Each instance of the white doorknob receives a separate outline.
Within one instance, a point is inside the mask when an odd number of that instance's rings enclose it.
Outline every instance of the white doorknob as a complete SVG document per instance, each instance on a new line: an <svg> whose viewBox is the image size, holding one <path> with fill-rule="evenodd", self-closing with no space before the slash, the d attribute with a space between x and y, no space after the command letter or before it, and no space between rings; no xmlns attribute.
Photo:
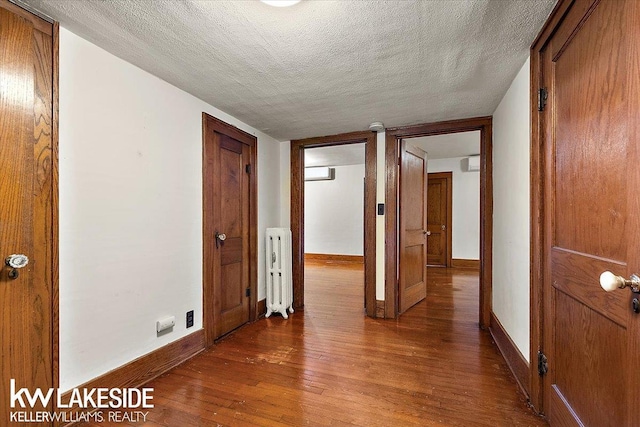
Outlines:
<svg viewBox="0 0 640 427"><path fill-rule="evenodd" d="M12 254L5 259L5 264L10 267L14 269L18 269L23 268L29 263L29 259L26 255L20 254Z"/></svg>
<svg viewBox="0 0 640 427"><path fill-rule="evenodd" d="M603 289L608 292L627 287L627 286L631 288L633 292L637 293L640 292L640 278L636 274L632 275L630 279L625 279L624 277L616 275L609 271L606 271L601 274L600 279L600 284Z"/></svg>

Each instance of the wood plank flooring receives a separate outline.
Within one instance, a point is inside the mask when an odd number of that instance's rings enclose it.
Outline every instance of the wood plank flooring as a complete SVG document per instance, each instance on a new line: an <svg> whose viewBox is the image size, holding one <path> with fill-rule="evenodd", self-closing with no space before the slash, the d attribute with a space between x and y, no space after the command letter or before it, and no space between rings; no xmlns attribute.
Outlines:
<svg viewBox="0 0 640 427"><path fill-rule="evenodd" d="M335 264L306 264L306 307L285 320L278 315L246 326L223 339L210 349L148 384L154 388L154 405L144 422L98 424L104 426L219 426L539 426L547 423L531 412L488 333L477 328L478 274L471 270L429 269L428 298L411 309L396 321L366 318L363 314L363 273L361 265Z"/></svg>

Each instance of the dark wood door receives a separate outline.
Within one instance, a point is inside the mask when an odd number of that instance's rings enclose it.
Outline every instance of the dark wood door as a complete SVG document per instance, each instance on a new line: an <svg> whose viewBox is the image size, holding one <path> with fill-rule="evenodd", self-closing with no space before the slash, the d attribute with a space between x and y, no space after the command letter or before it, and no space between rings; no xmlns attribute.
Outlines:
<svg viewBox="0 0 640 427"><path fill-rule="evenodd" d="M608 270L626 277L640 272L640 198L637 193L640 188L640 120L640 1L576 1L542 54L543 81L548 90L548 103L542 115L545 153L544 220L544 296L544 350L548 359L549 371L543 381L545 409L553 426L575 425L598 426L640 426L636 412L640 386L639 363L640 316L632 311L632 294L627 288L607 293L599 286L599 274Z"/></svg>
<svg viewBox="0 0 640 427"><path fill-rule="evenodd" d="M441 173L428 173L428 180L427 225L427 265L434 266L446 267L450 266L451 254L451 219L452 215L451 208L451 192L452 172L445 172Z"/></svg>
<svg viewBox="0 0 640 427"><path fill-rule="evenodd" d="M250 321L251 270L256 262L251 253L251 203L252 145L246 142L247 137L231 126L222 126L210 116L205 116L205 123L205 239L205 292L207 292L207 282L212 288L212 307L204 307L205 311L213 310L213 335L208 337L215 339ZM205 295L205 303L209 300Z"/></svg>
<svg viewBox="0 0 640 427"><path fill-rule="evenodd" d="M399 312L402 313L426 297L426 287L427 241L426 237L427 223L427 154L418 148L408 145L406 141L402 139L400 154L400 201L399 214L400 218L399 261Z"/></svg>
<svg viewBox="0 0 640 427"><path fill-rule="evenodd" d="M53 212L53 145L52 134L53 102L52 78L53 62L52 25L29 15L15 6L2 1L0 5L0 293L0 339L2 347L0 353L0 425L24 425L10 420L11 411L51 410L51 408L32 407L10 407L10 380L15 380L16 389L26 387L32 393L39 387L46 393L53 385L52 362L52 342ZM13 274L11 267L5 265L6 258L14 254L28 256L28 263Z"/></svg>

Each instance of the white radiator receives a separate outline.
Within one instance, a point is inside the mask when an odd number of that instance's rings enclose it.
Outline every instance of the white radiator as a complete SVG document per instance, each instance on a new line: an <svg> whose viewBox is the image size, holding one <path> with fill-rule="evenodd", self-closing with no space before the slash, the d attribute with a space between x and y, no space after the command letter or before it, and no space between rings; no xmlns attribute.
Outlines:
<svg viewBox="0 0 640 427"><path fill-rule="evenodd" d="M285 228L266 228L266 305L267 309L266 316L267 317L276 312L281 313L284 318L288 318L287 310L293 314L292 254L291 231Z"/></svg>

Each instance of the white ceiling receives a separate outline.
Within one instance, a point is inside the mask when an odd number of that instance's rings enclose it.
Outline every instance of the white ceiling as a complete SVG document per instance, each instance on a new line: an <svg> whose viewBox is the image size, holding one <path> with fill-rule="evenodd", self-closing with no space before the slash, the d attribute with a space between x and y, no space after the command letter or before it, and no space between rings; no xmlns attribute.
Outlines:
<svg viewBox="0 0 640 427"><path fill-rule="evenodd" d="M430 160L447 158L466 157L480 154L480 131L457 133L407 139L407 143L422 149L428 153L428 159Z"/></svg>
<svg viewBox="0 0 640 427"><path fill-rule="evenodd" d="M365 163L365 143L358 143L352 144L327 147L322 147L305 149L305 167L330 166L358 165Z"/></svg>
<svg viewBox="0 0 640 427"><path fill-rule="evenodd" d="M61 22L62 26L103 48L280 140L326 135L366 129L371 121L380 120L388 127L476 116L491 115L528 55L528 48L553 7L555 0L485 0L323 1L305 0L290 8L270 7L256 0L235 1L181 0L165 1L137 0L21 0Z"/></svg>

